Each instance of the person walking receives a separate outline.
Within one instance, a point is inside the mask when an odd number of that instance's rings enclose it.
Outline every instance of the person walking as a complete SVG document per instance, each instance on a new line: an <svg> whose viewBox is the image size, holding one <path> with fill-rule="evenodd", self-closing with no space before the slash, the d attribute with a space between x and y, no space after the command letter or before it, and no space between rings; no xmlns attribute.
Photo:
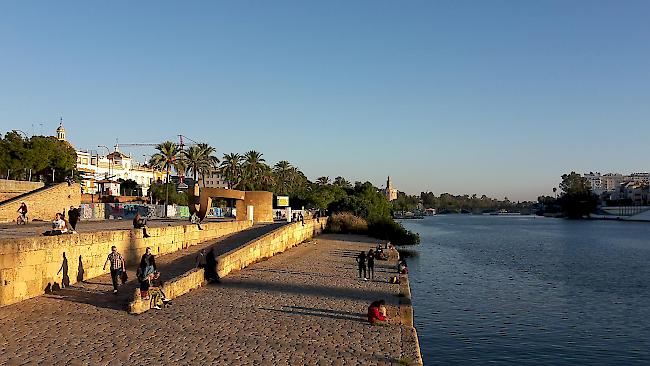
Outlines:
<svg viewBox="0 0 650 366"><path fill-rule="evenodd" d="M75 231L76 233L76 226L78 222L80 217L80 213L79 209L72 206L70 206L70 208L68 212L68 221L74 234Z"/></svg>
<svg viewBox="0 0 650 366"><path fill-rule="evenodd" d="M113 287L114 288L113 293L117 295L118 289L118 280L122 272L125 268L124 260L120 253L117 250L116 246L111 246L111 252L108 256L103 268L105 271L107 263L110 263L110 271Z"/></svg>
<svg viewBox="0 0 650 366"><path fill-rule="evenodd" d="M366 256L367 260L367 265L368 277L373 280L374 280L374 253L372 249L370 249Z"/></svg>
<svg viewBox="0 0 650 366"><path fill-rule="evenodd" d="M366 266L366 253L362 250L356 258L358 265L359 278L363 278L364 281L367 281ZM362 275L363 272L363 277Z"/></svg>

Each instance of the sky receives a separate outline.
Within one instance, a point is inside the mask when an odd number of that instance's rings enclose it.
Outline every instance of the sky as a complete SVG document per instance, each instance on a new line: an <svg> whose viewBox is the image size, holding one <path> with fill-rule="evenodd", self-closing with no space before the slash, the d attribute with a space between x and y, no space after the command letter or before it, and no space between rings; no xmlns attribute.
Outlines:
<svg viewBox="0 0 650 366"><path fill-rule="evenodd" d="M397 189L413 195L423 191L476 194L515 200L531 200L556 188L562 174L572 171L629 172L650 171L650 2L646 1L340 1L137 1L0 2L0 134L16 128L31 134L53 134L62 116L68 139L76 148L106 151L96 146L120 143L155 143L185 135L193 140L212 144L219 153L261 151L269 164L288 159L310 178L343 176L352 181L370 181L381 188L390 174ZM151 149L121 148L141 161Z"/></svg>

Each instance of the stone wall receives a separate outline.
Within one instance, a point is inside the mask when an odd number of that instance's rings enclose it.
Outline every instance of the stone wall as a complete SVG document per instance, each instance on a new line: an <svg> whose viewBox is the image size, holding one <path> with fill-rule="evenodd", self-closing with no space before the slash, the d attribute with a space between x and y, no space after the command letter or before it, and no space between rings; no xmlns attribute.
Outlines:
<svg viewBox="0 0 650 366"><path fill-rule="evenodd" d="M204 241L210 240L249 228L253 225L246 221L239 221L208 223L202 225L204 230L198 230L197 225L172 226L147 229L150 238L143 238L142 230L136 229L62 235L49 237L30 237L15 239L0 239L0 306L9 304L40 295L53 286L60 286L63 274L56 274L66 262L70 285L76 283L79 272L83 272L83 278L88 279L109 272L102 268L111 247L115 245L128 264L137 264L146 247L151 247L154 254L160 255L173 252Z"/></svg>
<svg viewBox="0 0 650 366"><path fill-rule="evenodd" d="M255 222L273 222L273 193L264 191L246 191L245 196L244 203L245 209L250 205L254 206L253 214L253 218ZM246 211L243 212L246 214Z"/></svg>
<svg viewBox="0 0 650 366"><path fill-rule="evenodd" d="M67 183L62 183L27 195L18 200L8 202L0 205L0 222L11 222L15 221L18 215L17 211L22 200L28 205L28 216L30 221L34 220L49 221L53 220L55 213L69 210L70 206L79 207L81 200L81 192L79 184L68 185Z"/></svg>
<svg viewBox="0 0 650 366"><path fill-rule="evenodd" d="M413 319L413 311L409 279L408 275L399 274L400 282L399 309L400 321L405 327L401 333L402 350L411 350L412 354L404 355L412 361L410 365L423 365L419 343L416 328L415 330Z"/></svg>
<svg viewBox="0 0 650 366"><path fill-rule="evenodd" d="M217 257L217 273L220 278L224 277L232 271L242 269L255 262L282 252L314 237L321 233L326 226L327 218L321 218L319 221L315 219L305 220L304 226L299 222L286 225L251 241L240 247ZM173 299L203 285L205 281L205 271L201 269L192 269L182 275L165 282L162 286L162 290L168 298ZM150 303L141 299L139 290L135 290L134 299L129 305L129 312L134 315L150 310Z"/></svg>
<svg viewBox="0 0 650 366"><path fill-rule="evenodd" d="M13 198L22 194L27 193L32 191L43 187L44 183L40 182L18 181L12 180L0 179L0 202Z"/></svg>
<svg viewBox="0 0 650 366"><path fill-rule="evenodd" d="M248 243L244 246L233 250L222 255L217 258L217 273L220 278L226 276L232 271L242 269L257 261L285 251L290 248L314 237L321 233L326 226L327 218L321 218L320 220L312 219L304 221L304 225L300 222L291 223L269 233Z"/></svg>

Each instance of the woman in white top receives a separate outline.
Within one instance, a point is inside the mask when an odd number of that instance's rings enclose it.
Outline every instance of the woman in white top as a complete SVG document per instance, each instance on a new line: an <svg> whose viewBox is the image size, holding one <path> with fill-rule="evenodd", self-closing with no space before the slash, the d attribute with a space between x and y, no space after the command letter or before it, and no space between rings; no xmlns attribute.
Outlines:
<svg viewBox="0 0 650 366"><path fill-rule="evenodd" d="M56 213L55 219L53 220L52 225L52 230L46 232L42 235L49 236L56 235L60 235L67 232L68 231L67 227L66 222L62 217L63 217L61 213Z"/></svg>

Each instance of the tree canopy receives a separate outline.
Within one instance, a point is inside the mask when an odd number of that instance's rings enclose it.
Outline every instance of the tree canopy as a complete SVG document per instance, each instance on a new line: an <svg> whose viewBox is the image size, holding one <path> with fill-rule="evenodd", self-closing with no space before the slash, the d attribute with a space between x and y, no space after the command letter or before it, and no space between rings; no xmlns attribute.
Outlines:
<svg viewBox="0 0 650 366"><path fill-rule="evenodd" d="M76 166L76 153L73 147L67 142L58 140L54 137L48 136L33 136L29 139L25 138L14 130L5 134L4 138L0 138L0 175L9 179L28 180L41 180L49 183L56 182L63 182L66 177L73 177Z"/></svg>

